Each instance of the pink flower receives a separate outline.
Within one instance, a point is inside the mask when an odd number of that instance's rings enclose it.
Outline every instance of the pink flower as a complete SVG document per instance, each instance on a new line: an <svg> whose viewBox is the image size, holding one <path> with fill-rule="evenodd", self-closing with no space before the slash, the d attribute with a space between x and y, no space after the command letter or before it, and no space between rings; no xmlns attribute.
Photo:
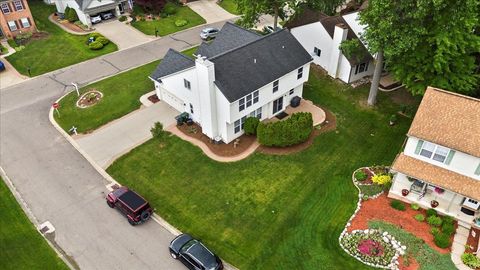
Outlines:
<svg viewBox="0 0 480 270"><path fill-rule="evenodd" d="M370 239L366 239L361 241L360 241L357 248L359 252L365 255L370 256L382 256L384 251L384 249L382 245L378 242L374 240Z"/></svg>

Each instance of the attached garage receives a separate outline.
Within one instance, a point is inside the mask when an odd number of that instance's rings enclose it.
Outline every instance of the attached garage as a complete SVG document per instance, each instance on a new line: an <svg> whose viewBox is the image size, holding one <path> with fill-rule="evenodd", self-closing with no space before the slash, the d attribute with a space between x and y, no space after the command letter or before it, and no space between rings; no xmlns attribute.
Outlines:
<svg viewBox="0 0 480 270"><path fill-rule="evenodd" d="M183 100L182 100L173 94L168 91L164 89L161 89L161 95L160 99L164 101L178 111L183 112L184 112L184 104Z"/></svg>

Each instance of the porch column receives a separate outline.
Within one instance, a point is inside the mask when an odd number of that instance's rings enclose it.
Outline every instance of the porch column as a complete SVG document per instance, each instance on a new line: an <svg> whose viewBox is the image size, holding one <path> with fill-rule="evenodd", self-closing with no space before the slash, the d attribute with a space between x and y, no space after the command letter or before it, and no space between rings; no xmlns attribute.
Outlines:
<svg viewBox="0 0 480 270"><path fill-rule="evenodd" d="M446 210L448 214L450 212L450 208L454 200L456 199L457 193L454 193L454 195L449 204Z"/></svg>

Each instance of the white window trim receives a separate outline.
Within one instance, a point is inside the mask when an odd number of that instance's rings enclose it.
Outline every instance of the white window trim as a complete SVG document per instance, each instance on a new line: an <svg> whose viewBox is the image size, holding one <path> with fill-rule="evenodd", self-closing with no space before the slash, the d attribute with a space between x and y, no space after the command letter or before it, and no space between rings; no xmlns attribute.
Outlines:
<svg viewBox="0 0 480 270"><path fill-rule="evenodd" d="M279 80L277 80L273 82L273 89L272 87L273 93L274 93L278 91L279 89Z"/></svg>
<svg viewBox="0 0 480 270"><path fill-rule="evenodd" d="M365 62L361 63L355 66L355 75L358 74L363 73L367 71L368 71L369 63L370 62ZM362 71L360 71L360 67L361 65L365 65L365 69Z"/></svg>
<svg viewBox="0 0 480 270"><path fill-rule="evenodd" d="M257 90L243 97L238 100L239 106L239 112L240 112L247 108L252 106L254 104L258 103L259 99L259 90ZM251 102L250 103L250 104L247 103ZM242 107L243 105L243 109Z"/></svg>
<svg viewBox="0 0 480 270"><path fill-rule="evenodd" d="M303 78L303 67L301 67L297 69L297 80Z"/></svg>
<svg viewBox="0 0 480 270"><path fill-rule="evenodd" d="M11 13L10 6L9 7L8 3L2 3L1 2L0 7L2 11L2 13L7 14Z"/></svg>
<svg viewBox="0 0 480 270"><path fill-rule="evenodd" d="M435 144L430 142L424 141L421 148L420 149L419 155L425 158L433 160L440 163L445 164L446 161L449 153L452 150L446 147ZM437 149L438 151L440 147L447 150L447 152L443 161L435 160L434 157L437 153ZM428 157L426 156L421 154L427 144L430 144L434 146L433 150L431 152L433 153ZM429 151L431 150L427 150L425 151Z"/></svg>
<svg viewBox="0 0 480 270"><path fill-rule="evenodd" d="M188 80L184 78L184 87L189 90L191 90L191 84L189 80L188 82Z"/></svg>
<svg viewBox="0 0 480 270"><path fill-rule="evenodd" d="M20 20L23 28L27 28L31 27L30 20L29 22L28 18L21 18ZM27 25L24 24L26 23Z"/></svg>
<svg viewBox="0 0 480 270"><path fill-rule="evenodd" d="M17 31L18 29L17 25L16 25L15 21L8 21L7 23L10 30L10 31L14 32L12 31ZM14 26L14 29L12 29L12 26Z"/></svg>
<svg viewBox="0 0 480 270"><path fill-rule="evenodd" d="M16 11L21 11L25 9L23 5L23 2L18 0L14 1L13 2L14 6Z"/></svg>

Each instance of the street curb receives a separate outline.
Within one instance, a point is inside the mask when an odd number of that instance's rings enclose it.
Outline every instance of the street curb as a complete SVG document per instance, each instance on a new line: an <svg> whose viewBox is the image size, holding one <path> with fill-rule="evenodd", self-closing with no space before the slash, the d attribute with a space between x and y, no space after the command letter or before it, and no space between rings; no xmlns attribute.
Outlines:
<svg viewBox="0 0 480 270"><path fill-rule="evenodd" d="M49 114L49 120L51 123L64 138L84 157L95 169L106 181L111 182L105 186L115 184L119 186L123 186L112 177L102 168L82 149L80 147L75 140L62 129L55 120L53 115L54 111L53 107L50 107ZM160 216L154 213L153 219L161 226L175 236L181 234L181 231L177 229L173 226L167 222ZM73 91L70 91L59 98L54 102L58 102Z"/></svg>
<svg viewBox="0 0 480 270"><path fill-rule="evenodd" d="M74 266L66 256L67 254L62 250L61 250L48 239L46 234L41 233L39 229L40 225L38 220L31 210L26 202L18 191L15 186L6 173L4 169L0 165L0 175L4 181L17 202L24 212L27 217L35 228L36 230L52 249L63 262L71 269L80 269Z"/></svg>

